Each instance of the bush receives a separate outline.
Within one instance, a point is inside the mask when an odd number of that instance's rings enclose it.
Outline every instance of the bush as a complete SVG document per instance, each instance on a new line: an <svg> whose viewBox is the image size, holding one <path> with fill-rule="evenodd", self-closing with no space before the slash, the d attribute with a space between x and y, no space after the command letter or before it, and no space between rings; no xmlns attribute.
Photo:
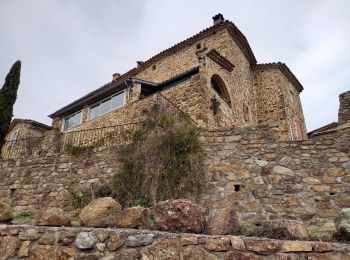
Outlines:
<svg viewBox="0 0 350 260"><path fill-rule="evenodd" d="M75 208L82 208L89 204L92 200L98 198L111 196L112 191L111 191L110 187L106 184L101 184L97 186L90 185L92 186L86 187L71 186L68 190L70 194L70 198Z"/></svg>
<svg viewBox="0 0 350 260"><path fill-rule="evenodd" d="M191 194L197 198L201 191L203 177L202 164L203 159L202 150L198 137L200 129L196 126L186 114L170 115L165 115L161 113L158 106L154 106L148 115L147 119L140 128L126 135L127 143L121 147L119 154L119 158L121 166L118 172L112 176L110 184L113 196L124 206L133 205L149 205L158 201L183 197Z"/></svg>

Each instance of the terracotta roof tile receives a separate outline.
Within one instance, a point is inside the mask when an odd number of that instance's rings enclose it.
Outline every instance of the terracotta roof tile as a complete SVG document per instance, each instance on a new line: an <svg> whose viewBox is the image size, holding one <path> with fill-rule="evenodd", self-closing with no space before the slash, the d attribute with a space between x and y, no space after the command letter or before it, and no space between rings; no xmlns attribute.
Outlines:
<svg viewBox="0 0 350 260"><path fill-rule="evenodd" d="M28 119L22 119L16 118L12 120L10 126L8 130L8 132L12 130L14 126L18 124L18 123L22 123L29 124L43 128L50 131L51 127L45 124L38 122L34 120Z"/></svg>
<svg viewBox="0 0 350 260"><path fill-rule="evenodd" d="M92 101L89 99L100 95L104 95L104 93L109 91L144 70L148 68L157 62L165 57L177 52L178 51L185 48L190 45L215 33L220 30L227 29L231 37L235 40L250 63L252 65L256 64L256 59L252 51L246 38L239 29L235 26L233 22L227 20L210 27L189 38L186 39L163 51L157 54L141 64L136 68L131 69L111 82L108 83L82 97L67 105L55 112L48 116L52 118L63 115L70 112L75 112L72 110L78 109Z"/></svg>

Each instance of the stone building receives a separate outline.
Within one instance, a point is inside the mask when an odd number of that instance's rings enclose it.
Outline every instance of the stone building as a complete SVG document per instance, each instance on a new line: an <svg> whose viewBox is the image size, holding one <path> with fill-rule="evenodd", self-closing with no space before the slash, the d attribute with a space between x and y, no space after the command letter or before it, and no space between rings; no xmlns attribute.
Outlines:
<svg viewBox="0 0 350 260"><path fill-rule="evenodd" d="M159 94L183 111L188 113L195 122L208 129L213 129L219 127L244 127L272 123L278 123L279 138L283 140L299 140L307 137L303 111L299 96L304 88L285 64L281 63L258 64L246 38L238 28L231 22L224 19L223 15L219 14L213 17L213 25L193 36L161 52L144 62L138 61L136 67L123 74L114 73L112 81L67 105L50 115L53 120L52 127L63 132L77 131L130 123L140 121L144 111L150 108Z"/></svg>
<svg viewBox="0 0 350 260"><path fill-rule="evenodd" d="M51 130L51 127L39 122L33 120L27 119L19 119L17 118L12 120L7 134L5 138L5 142L2 148L2 152L1 153L3 157L10 157L10 154L24 153L25 155L28 150L32 150L34 146L39 146L40 143L44 136L47 131Z"/></svg>
<svg viewBox="0 0 350 260"><path fill-rule="evenodd" d="M338 122L333 122L322 127L314 130L308 133L308 137L311 138L316 138L335 137L338 133L350 128L350 90L339 95L339 100L340 104L338 114Z"/></svg>

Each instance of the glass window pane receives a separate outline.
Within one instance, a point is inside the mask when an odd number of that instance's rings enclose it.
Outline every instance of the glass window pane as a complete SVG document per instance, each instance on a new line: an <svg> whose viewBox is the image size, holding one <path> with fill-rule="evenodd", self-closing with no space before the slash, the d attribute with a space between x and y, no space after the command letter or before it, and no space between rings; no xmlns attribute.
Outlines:
<svg viewBox="0 0 350 260"><path fill-rule="evenodd" d="M96 118L99 114L99 105L93 107L91 107L89 115L89 119L91 119Z"/></svg>
<svg viewBox="0 0 350 260"><path fill-rule="evenodd" d="M110 104L111 100L109 99L105 101L100 104L100 114L102 114L106 113L110 111Z"/></svg>
<svg viewBox="0 0 350 260"><path fill-rule="evenodd" d="M111 103L111 109L112 109L122 106L124 103L124 92L123 92L119 94L113 97L112 96Z"/></svg>

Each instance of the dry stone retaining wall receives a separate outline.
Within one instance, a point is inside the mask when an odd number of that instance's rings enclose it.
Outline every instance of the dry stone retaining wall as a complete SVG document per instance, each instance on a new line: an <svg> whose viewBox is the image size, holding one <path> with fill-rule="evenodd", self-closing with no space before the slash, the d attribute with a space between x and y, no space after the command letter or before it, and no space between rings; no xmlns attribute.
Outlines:
<svg viewBox="0 0 350 260"><path fill-rule="evenodd" d="M13 257L17 259L27 258L34 259L160 259L250 259L327 259L332 260L343 259L350 259L350 246L345 244L304 241L289 241L241 237L237 236L212 236L189 234L178 234L144 230L116 229L97 228L93 229L87 228L40 227L20 225L0 225L0 258L5 259Z"/></svg>
<svg viewBox="0 0 350 260"><path fill-rule="evenodd" d="M270 126L265 127L242 129L225 129L202 133L201 139L204 145L205 155L205 174L206 182L201 200L201 204L212 211L228 208L235 208L240 218L246 221L256 222L262 220L286 217L300 219L310 226L320 226L331 229L335 226L333 220L342 208L350 206L350 158L349 154L350 134L345 132L336 138L329 139L287 142L275 142L279 135L277 129ZM98 185L106 181L107 177L116 172L119 166L116 148L96 148L83 154L74 156L67 153L50 153L46 156L28 157L12 160L0 160L0 199L14 207L17 212L25 210L34 211L49 207L58 207L68 211L73 210L68 190L74 185L83 186Z"/></svg>

